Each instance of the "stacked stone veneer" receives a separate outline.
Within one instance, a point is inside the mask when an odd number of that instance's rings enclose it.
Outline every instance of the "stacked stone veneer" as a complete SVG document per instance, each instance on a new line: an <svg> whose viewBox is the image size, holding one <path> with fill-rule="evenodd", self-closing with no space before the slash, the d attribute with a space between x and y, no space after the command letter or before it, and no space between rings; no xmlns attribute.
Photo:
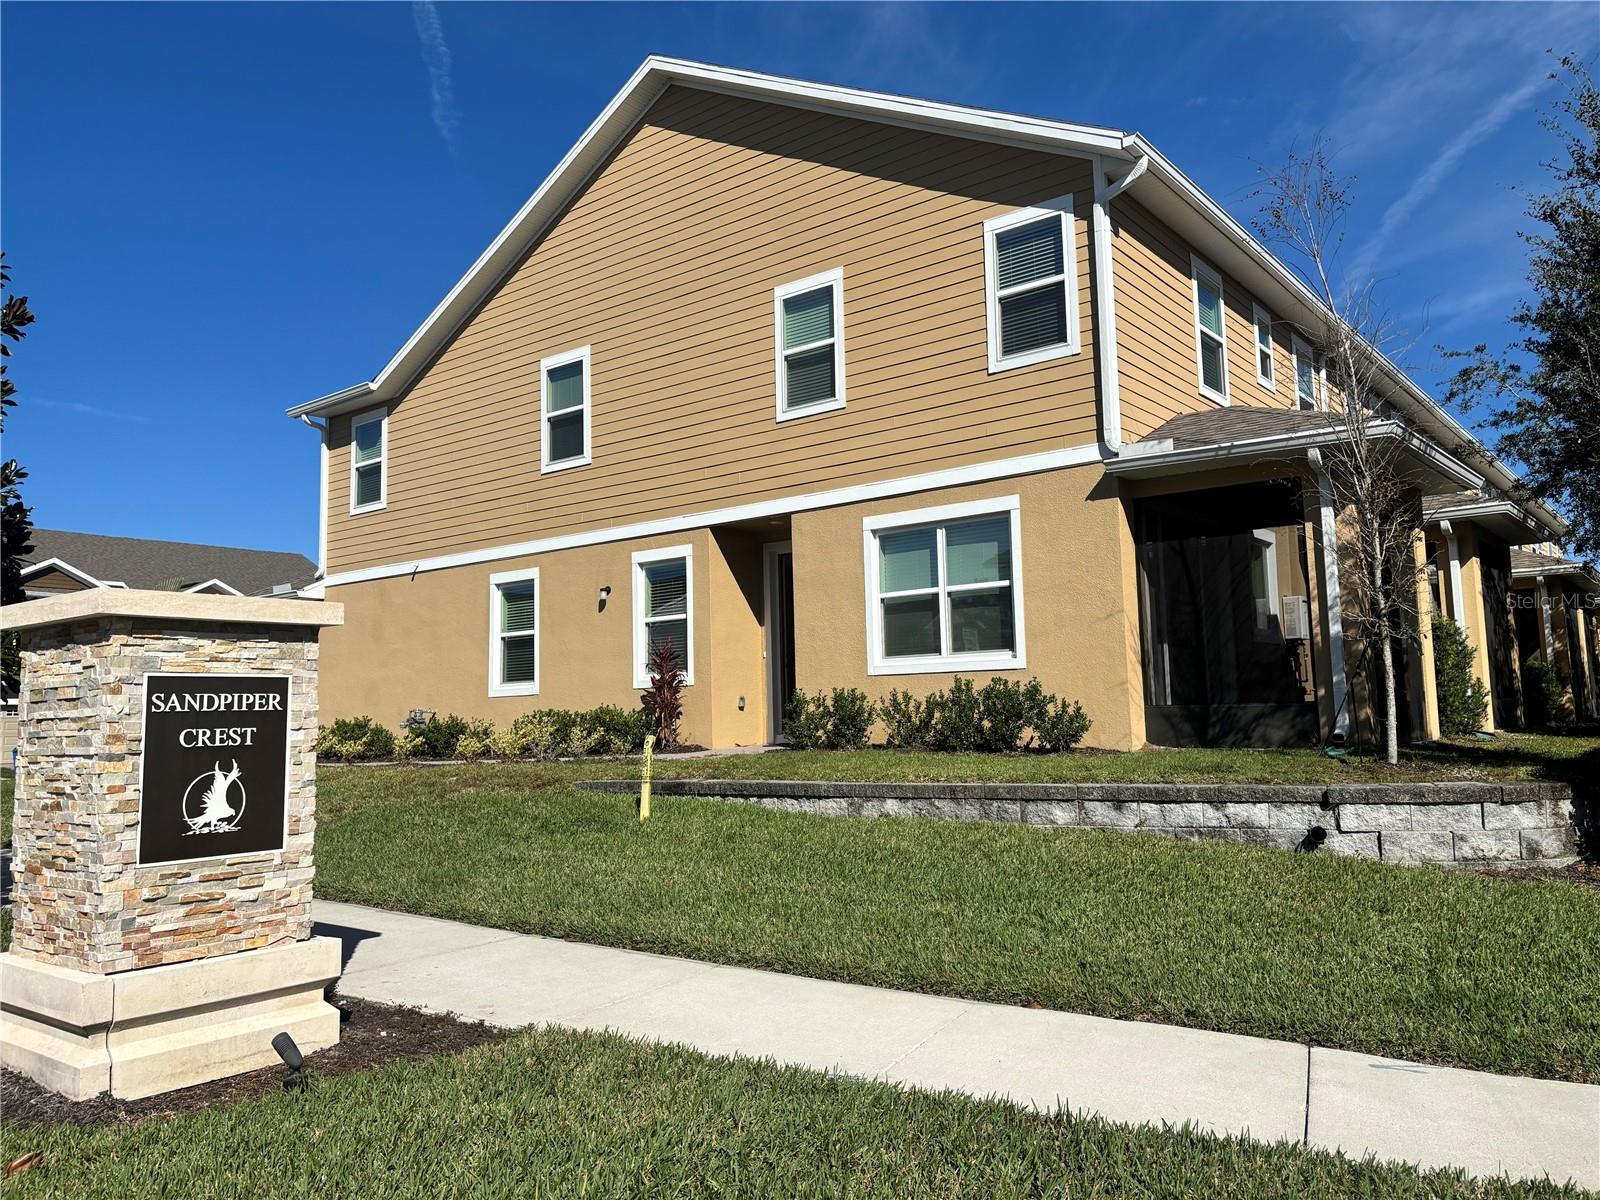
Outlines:
<svg viewBox="0 0 1600 1200"><path fill-rule="evenodd" d="M754 804L771 809L864 817L911 816L1119 830L1185 839L1207 839L1322 852L1391 862L1477 865L1572 859L1577 849L1572 793L1566 786L1541 783L1457 783L1323 787L1291 785L901 784L707 780L654 782L656 795L689 795ZM583 785L607 791L636 791L636 783L606 781Z"/></svg>
<svg viewBox="0 0 1600 1200"><path fill-rule="evenodd" d="M155 619L109 616L21 631L23 658L14 849L14 913L11 954L101 975L300 941L309 936L314 834L317 629L276 626L175 624ZM193 864L138 867L139 777L145 674L161 672L291 675L286 846L283 851L234 856Z"/></svg>

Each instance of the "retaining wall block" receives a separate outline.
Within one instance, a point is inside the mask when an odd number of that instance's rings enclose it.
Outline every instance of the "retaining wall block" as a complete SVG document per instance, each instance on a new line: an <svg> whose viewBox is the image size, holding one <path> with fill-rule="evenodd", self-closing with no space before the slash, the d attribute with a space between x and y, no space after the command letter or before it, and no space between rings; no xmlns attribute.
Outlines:
<svg viewBox="0 0 1600 1200"><path fill-rule="evenodd" d="M1379 833L1375 832L1366 832L1344 833L1330 831L1321 848L1322 851L1338 856L1368 859L1380 859Z"/></svg>
<svg viewBox="0 0 1600 1200"><path fill-rule="evenodd" d="M1082 822L1078 803L1074 801L1054 801L1034 800L1023 805L1023 818L1030 824L1049 826L1079 826Z"/></svg>
<svg viewBox="0 0 1600 1200"><path fill-rule="evenodd" d="M1537 799L1510 803L1483 805L1483 822L1485 830L1515 830L1525 828L1538 828L1546 824L1543 806Z"/></svg>
<svg viewBox="0 0 1600 1200"><path fill-rule="evenodd" d="M1454 833L1454 857L1458 862L1478 862L1516 860L1521 857L1520 831L1512 829L1491 831L1458 831Z"/></svg>
<svg viewBox="0 0 1600 1200"><path fill-rule="evenodd" d="M1140 823L1141 811L1139 802L1127 801L1085 800L1082 804L1082 820L1084 825L1117 828L1136 828Z"/></svg>
<svg viewBox="0 0 1600 1200"><path fill-rule="evenodd" d="M1146 826L1169 827L1198 827L1204 824L1204 805L1194 802L1184 802L1168 804L1140 802L1140 823Z"/></svg>
<svg viewBox="0 0 1600 1200"><path fill-rule="evenodd" d="M1263 829L1268 827L1269 813L1268 804L1252 802L1212 802L1205 804L1202 825L1210 828Z"/></svg>
<svg viewBox="0 0 1600 1200"><path fill-rule="evenodd" d="M1521 855L1527 859L1544 859L1572 857L1576 852L1575 833L1571 826L1535 830L1525 829L1520 831Z"/></svg>
<svg viewBox="0 0 1600 1200"><path fill-rule="evenodd" d="M1409 831L1412 827L1412 805L1404 804L1341 803L1337 810L1337 822L1339 830L1344 832Z"/></svg>
<svg viewBox="0 0 1600 1200"><path fill-rule="evenodd" d="M1453 835L1448 832L1429 831L1419 832L1385 831L1380 836L1381 857L1386 861L1401 863L1452 862L1454 853Z"/></svg>
<svg viewBox="0 0 1600 1200"><path fill-rule="evenodd" d="M1294 829L1303 832L1318 824L1330 827L1334 822L1334 813L1325 811L1319 804L1298 802L1270 802L1269 807L1268 828Z"/></svg>
<svg viewBox="0 0 1600 1200"><path fill-rule="evenodd" d="M1483 828L1483 805L1478 803L1445 803L1429 805L1417 805L1412 807L1412 829L1418 831L1471 831Z"/></svg>

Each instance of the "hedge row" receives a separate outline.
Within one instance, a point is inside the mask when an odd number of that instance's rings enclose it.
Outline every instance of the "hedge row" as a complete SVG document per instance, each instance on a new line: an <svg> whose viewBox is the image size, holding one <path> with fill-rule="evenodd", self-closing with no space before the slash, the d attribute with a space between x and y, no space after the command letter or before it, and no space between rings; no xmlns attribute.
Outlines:
<svg viewBox="0 0 1600 1200"><path fill-rule="evenodd" d="M1069 751L1081 742L1092 723L1080 704L1045 692L1036 677L1024 685L995 676L979 690L970 679L957 677L948 691L939 689L922 698L892 690L880 704L874 704L858 689L834 689L830 696L795 693L785 710L785 734L795 747L845 749L866 746L873 723L883 721L888 746L950 752L1010 752L1035 748L1049 752Z"/></svg>
<svg viewBox="0 0 1600 1200"><path fill-rule="evenodd" d="M648 719L643 710L626 711L614 705L582 711L551 709L524 714L503 729L484 719L471 720L452 714L442 718L434 716L403 729L399 736L369 717L342 718L320 731L315 745L319 758L342 762L425 759L527 758L544 760L587 755L640 753L648 727Z"/></svg>

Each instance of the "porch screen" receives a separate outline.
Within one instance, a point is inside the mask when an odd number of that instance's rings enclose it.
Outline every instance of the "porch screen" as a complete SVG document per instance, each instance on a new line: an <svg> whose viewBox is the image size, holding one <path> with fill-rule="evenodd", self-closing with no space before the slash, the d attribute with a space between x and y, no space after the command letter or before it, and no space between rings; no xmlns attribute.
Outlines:
<svg viewBox="0 0 1600 1200"><path fill-rule="evenodd" d="M1141 503L1139 552L1148 705L1201 707L1302 704L1315 699L1311 651L1302 611L1309 602L1306 548L1295 488L1265 484L1205 491Z"/></svg>

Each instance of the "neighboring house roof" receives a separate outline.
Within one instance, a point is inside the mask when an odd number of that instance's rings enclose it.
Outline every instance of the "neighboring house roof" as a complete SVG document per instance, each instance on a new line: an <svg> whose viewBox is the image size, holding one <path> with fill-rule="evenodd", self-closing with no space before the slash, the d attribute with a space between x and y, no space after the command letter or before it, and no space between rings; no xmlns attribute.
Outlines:
<svg viewBox="0 0 1600 1200"><path fill-rule="evenodd" d="M1310 451L1346 440L1350 437L1341 414L1322 411L1239 406L1231 406L1176 415L1105 463L1107 473L1140 478L1211 469L1228 464L1285 462L1306 457ZM1366 438L1400 443L1409 475L1425 488L1476 488L1484 483L1483 476L1402 421L1373 417L1366 422Z"/></svg>
<svg viewBox="0 0 1600 1200"><path fill-rule="evenodd" d="M1549 526L1523 506L1507 499L1471 492L1424 496L1422 503L1424 522L1431 525L1446 522L1472 522L1514 545L1527 542L1531 533L1536 537L1548 536Z"/></svg>
<svg viewBox="0 0 1600 1200"><path fill-rule="evenodd" d="M283 585L298 589L313 581L317 568L306 556L293 553L121 537L35 528L32 533L33 550L28 556L24 576L53 567L79 578L88 577L93 585L164 590L231 590L246 595L266 594Z"/></svg>
<svg viewBox="0 0 1600 1200"><path fill-rule="evenodd" d="M1542 575L1590 575L1590 570L1585 564L1576 561L1517 548L1512 548L1510 555L1513 576L1534 577Z"/></svg>
<svg viewBox="0 0 1600 1200"><path fill-rule="evenodd" d="M819 83L661 56L650 56L443 300L373 379L289 408L288 416L299 418L347 413L397 398L538 241L668 87L675 84L745 98L957 136L1095 159L1097 203L1107 182L1100 168L1121 169L1118 184L1182 237L1206 253L1213 265L1246 285L1281 318L1312 329L1334 318L1313 290L1139 133ZM1372 348L1407 416L1448 451L1481 456L1494 487L1508 493L1517 483L1515 474L1390 360ZM1540 518L1565 531L1556 514L1539 505Z"/></svg>

